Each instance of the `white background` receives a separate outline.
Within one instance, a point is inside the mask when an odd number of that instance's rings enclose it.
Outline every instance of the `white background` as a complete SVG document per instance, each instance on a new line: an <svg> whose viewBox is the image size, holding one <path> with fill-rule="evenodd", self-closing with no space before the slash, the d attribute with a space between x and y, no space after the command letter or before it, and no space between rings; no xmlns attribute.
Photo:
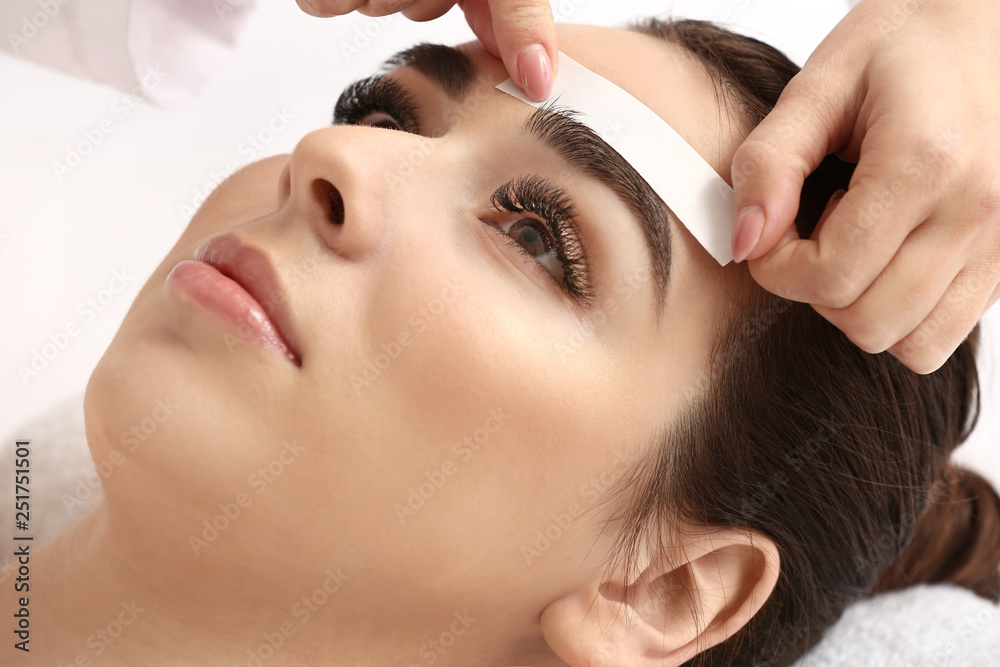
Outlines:
<svg viewBox="0 0 1000 667"><path fill-rule="evenodd" d="M290 150L302 135L329 123L333 104L345 83L371 73L385 57L418 41L456 43L473 38L458 11L428 24L413 24L401 17L377 20L359 15L319 20L303 14L292 0L260 0L230 61L191 104L167 111L144 102L124 117L119 113L123 91L67 76L0 53L0 147L0 351L0 436L14 433L17 426L61 399L81 396L91 371L112 338L137 291L182 231L189 217L184 210L232 160L243 164L250 158L247 137L265 129L278 109L295 117L254 159ZM557 19L618 26L637 16L675 12L739 25L781 48L800 64L846 9L841 0L803 2L792 0L640 1L554 0ZM993 391L995 375L992 340L983 357L984 417L972 441L959 452L1000 486L998 403ZM59 180L52 163L65 161L68 146L78 144L107 117L113 127L81 165ZM30 366L32 354L71 323L80 329L36 377L22 381L17 366ZM117 271L130 275L133 281L89 322L77 308L85 299L98 297ZM987 338L998 338L995 312L986 326ZM0 26L2 38L20 24Z"/></svg>

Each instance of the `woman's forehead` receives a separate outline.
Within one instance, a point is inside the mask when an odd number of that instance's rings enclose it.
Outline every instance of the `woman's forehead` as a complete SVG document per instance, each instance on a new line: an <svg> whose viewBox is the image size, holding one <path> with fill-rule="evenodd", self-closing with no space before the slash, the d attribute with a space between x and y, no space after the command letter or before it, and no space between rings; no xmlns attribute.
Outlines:
<svg viewBox="0 0 1000 667"><path fill-rule="evenodd" d="M726 106L719 98L719 90L704 66L681 46L633 31L576 24L558 24L557 29L559 49L588 69L613 82L649 107L685 139L725 180L730 181L730 164L733 153L745 134L744 122L734 122L727 117ZM471 58L478 72L500 82L508 77L501 61L490 55L477 40L458 47Z"/></svg>

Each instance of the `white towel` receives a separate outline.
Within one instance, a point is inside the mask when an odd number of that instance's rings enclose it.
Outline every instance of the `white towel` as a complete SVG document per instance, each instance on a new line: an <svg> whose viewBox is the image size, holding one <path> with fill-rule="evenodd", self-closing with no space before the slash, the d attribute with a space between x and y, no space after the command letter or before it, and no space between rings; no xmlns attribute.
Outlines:
<svg viewBox="0 0 1000 667"><path fill-rule="evenodd" d="M1000 666L1000 608L966 589L950 585L937 584L916 586L876 596L850 605L841 618L809 653L797 663L796 667L995 667Z"/></svg>

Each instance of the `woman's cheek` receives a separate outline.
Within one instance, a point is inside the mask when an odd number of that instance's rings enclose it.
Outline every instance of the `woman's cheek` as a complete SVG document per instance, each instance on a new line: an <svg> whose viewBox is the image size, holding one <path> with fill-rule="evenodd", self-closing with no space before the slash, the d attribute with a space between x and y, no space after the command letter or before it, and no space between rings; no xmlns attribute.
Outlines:
<svg viewBox="0 0 1000 667"><path fill-rule="evenodd" d="M216 186L207 196L189 223L182 240L190 234L201 236L211 236L242 223L277 211L281 205L281 184L283 171L288 162L289 155L277 155L250 164L240 169Z"/></svg>

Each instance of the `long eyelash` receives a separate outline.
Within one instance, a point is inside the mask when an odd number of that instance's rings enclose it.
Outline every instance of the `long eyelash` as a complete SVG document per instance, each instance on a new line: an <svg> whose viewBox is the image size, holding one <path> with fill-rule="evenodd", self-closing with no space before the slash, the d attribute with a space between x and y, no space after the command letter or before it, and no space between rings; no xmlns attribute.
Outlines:
<svg viewBox="0 0 1000 667"><path fill-rule="evenodd" d="M575 210L567 193L545 179L534 176L519 177L503 185L491 195L491 204L497 211L517 214L528 212L540 217L555 240L557 256L563 269L563 287L572 298L585 307L590 304L594 296L594 289L588 266L588 260L581 240L582 236L575 220ZM509 243L527 255L523 247L508 237Z"/></svg>
<svg viewBox="0 0 1000 667"><path fill-rule="evenodd" d="M352 83L341 94L334 108L333 124L359 124L366 115L376 112L384 113L395 119L406 132L419 133L420 121L418 107L412 95L397 82L383 75L376 75Z"/></svg>

